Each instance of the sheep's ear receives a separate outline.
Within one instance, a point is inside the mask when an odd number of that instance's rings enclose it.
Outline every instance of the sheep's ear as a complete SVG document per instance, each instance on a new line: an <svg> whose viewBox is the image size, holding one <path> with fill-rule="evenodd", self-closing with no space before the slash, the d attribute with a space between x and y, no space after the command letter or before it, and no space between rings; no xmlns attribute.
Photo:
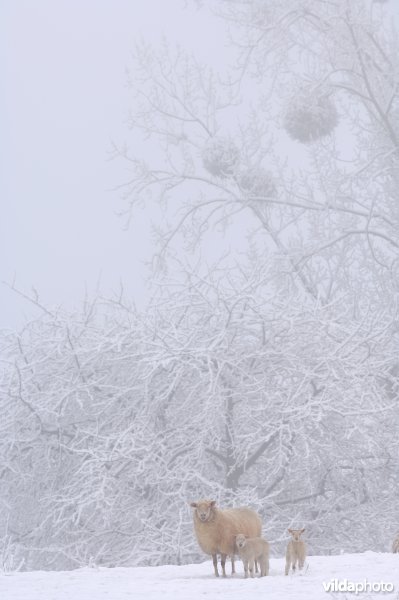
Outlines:
<svg viewBox="0 0 399 600"><path fill-rule="evenodd" d="M190 505L191 507L196 508L197 508L197 503L195 502L191 502Z"/></svg>
<svg viewBox="0 0 399 600"><path fill-rule="evenodd" d="M301 533L302 533L306 530L305 529L306 528L301 529Z"/></svg>
<svg viewBox="0 0 399 600"><path fill-rule="evenodd" d="M216 501L214 500L213 499L210 503L210 506L213 507L216 505Z"/></svg>
<svg viewBox="0 0 399 600"><path fill-rule="evenodd" d="M291 535L292 532L292 529L288 529L288 531Z"/></svg>

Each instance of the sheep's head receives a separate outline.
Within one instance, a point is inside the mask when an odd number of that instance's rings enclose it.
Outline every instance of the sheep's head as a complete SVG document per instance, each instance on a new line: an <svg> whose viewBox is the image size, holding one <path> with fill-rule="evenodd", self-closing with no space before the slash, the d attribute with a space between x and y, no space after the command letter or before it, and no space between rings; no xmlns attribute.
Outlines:
<svg viewBox="0 0 399 600"><path fill-rule="evenodd" d="M213 510L216 504L216 500L201 500L197 502L193 502L189 505L195 509L196 514L198 518L201 522L206 522L212 519L213 515Z"/></svg>
<svg viewBox="0 0 399 600"><path fill-rule="evenodd" d="M244 534L238 534L236 537L236 545L238 549L241 549L245 547L246 543L246 538Z"/></svg>
<svg viewBox="0 0 399 600"><path fill-rule="evenodd" d="M300 537L305 530L305 529L294 530L292 529L288 529L288 531L291 535L294 541L299 541L300 539Z"/></svg>

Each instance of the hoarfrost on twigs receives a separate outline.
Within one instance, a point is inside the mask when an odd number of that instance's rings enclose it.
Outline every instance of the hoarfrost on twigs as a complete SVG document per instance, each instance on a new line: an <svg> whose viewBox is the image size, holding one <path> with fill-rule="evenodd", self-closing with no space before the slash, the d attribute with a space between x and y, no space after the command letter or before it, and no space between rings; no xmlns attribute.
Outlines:
<svg viewBox="0 0 399 600"><path fill-rule="evenodd" d="M228 177L232 176L239 162L240 156L239 150L233 141L228 137L214 137L209 140L204 149L202 155L203 164L206 170L213 175L219 177Z"/></svg>
<svg viewBox="0 0 399 600"><path fill-rule="evenodd" d="M284 116L284 127L291 138L304 143L309 143L330 134L334 130L338 123L338 116L336 108L330 97L329 91L309 87L307 88L302 88L289 103Z"/></svg>

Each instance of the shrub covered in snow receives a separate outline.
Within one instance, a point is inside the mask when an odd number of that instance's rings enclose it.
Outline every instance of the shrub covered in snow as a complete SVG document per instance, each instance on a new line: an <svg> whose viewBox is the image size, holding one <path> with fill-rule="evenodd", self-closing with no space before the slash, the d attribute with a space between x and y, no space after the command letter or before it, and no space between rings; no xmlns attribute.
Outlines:
<svg viewBox="0 0 399 600"><path fill-rule="evenodd" d="M262 167L257 168L255 167L240 170L237 178L237 182L240 188L244 193L252 196L268 198L276 196L276 188L272 174Z"/></svg>
<svg viewBox="0 0 399 600"><path fill-rule="evenodd" d="M233 174L239 162L240 154L236 144L228 137L214 137L209 140L204 149L202 155L203 164L206 170L213 175L219 177L228 177Z"/></svg>
<svg viewBox="0 0 399 600"><path fill-rule="evenodd" d="M338 116L336 108L327 91L310 88L303 88L289 103L284 116L284 127L291 138L304 143L309 143L332 133L338 122Z"/></svg>

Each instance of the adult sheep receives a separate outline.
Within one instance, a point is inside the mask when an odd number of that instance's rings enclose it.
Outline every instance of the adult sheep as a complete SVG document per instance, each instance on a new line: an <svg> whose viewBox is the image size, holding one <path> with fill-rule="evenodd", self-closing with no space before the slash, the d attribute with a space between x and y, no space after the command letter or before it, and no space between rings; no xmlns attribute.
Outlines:
<svg viewBox="0 0 399 600"><path fill-rule="evenodd" d="M261 537L262 522L258 514L252 510L244 507L227 509L222 510L216 507L216 500L200 500L197 502L192 502L191 506L195 509L193 514L195 531L198 542L202 550L207 554L212 555L215 576L219 576L217 561L217 554L221 553L221 564L223 576L226 577L225 567L226 557L230 555L232 562L232 573L235 573L234 564L234 555L236 551L235 542L237 534L243 534L247 537Z"/></svg>

